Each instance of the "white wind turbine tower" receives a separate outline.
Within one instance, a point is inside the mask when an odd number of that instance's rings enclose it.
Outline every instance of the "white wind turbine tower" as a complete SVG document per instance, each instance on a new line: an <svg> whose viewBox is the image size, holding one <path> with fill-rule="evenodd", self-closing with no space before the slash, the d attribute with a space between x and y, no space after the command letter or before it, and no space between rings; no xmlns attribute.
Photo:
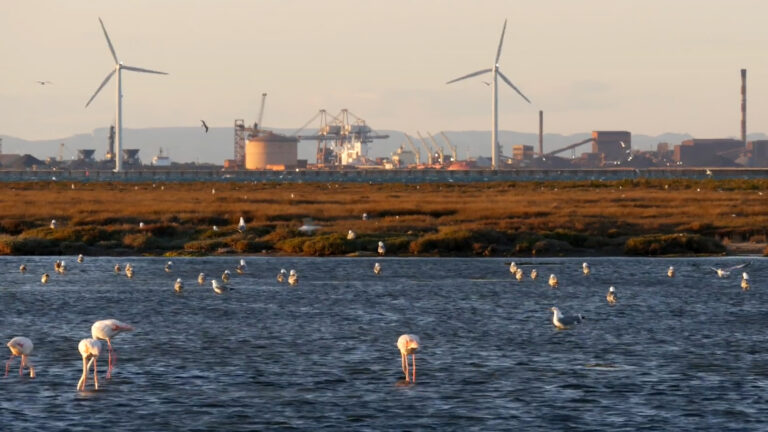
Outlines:
<svg viewBox="0 0 768 432"><path fill-rule="evenodd" d="M115 66L114 70L110 72L85 105L86 108L116 72L117 74L116 97L116 125L115 148L115 172L120 172L122 169L122 150L121 146L122 138L122 102L121 79L122 70L128 70L132 71L167 75L167 73L124 65L121 61L119 61L101 18L98 19L100 23L109 47L110 51L115 62Z"/></svg>
<svg viewBox="0 0 768 432"><path fill-rule="evenodd" d="M499 158L499 149L497 137L498 135L498 77L500 76L504 82L508 84L513 89L524 99L529 103L531 103L529 99L499 70L499 60L503 43L507 20L505 20L494 63L492 68L480 70L452 80L445 83L448 84L472 77L484 74L490 72L494 75L491 83L492 91L492 131L491 135L492 147L492 169L497 170Z"/></svg>

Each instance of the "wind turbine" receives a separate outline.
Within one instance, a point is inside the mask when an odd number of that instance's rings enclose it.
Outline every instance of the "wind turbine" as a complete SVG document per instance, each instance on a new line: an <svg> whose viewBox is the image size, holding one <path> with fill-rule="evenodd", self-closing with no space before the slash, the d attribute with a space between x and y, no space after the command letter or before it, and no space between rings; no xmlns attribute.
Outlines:
<svg viewBox="0 0 768 432"><path fill-rule="evenodd" d="M125 65L119 61L101 18L98 19L100 23L109 47L110 51L115 62L114 70L110 72L85 105L86 108L116 72L117 74L116 97L116 126L115 149L115 172L120 172L122 169L122 150L121 146L122 140L122 103L121 80L122 70L168 75L167 73L130 66Z"/></svg>
<svg viewBox="0 0 768 432"><path fill-rule="evenodd" d="M492 169L498 170L499 148L497 139L498 133L498 77L499 77L529 103L531 103L529 99L500 71L498 62L500 58L501 52L507 20L505 20L494 63L492 68L480 70L460 77L447 82L446 84L450 84L464 79L484 74L489 72L493 74L491 83L492 91L492 131L491 135L492 147Z"/></svg>

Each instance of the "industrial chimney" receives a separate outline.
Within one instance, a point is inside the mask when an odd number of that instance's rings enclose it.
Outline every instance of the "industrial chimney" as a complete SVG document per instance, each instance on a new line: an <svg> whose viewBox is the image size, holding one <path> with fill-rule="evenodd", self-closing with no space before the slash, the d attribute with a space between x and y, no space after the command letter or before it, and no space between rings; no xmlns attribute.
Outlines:
<svg viewBox="0 0 768 432"><path fill-rule="evenodd" d="M746 123L746 69L741 69L741 139L745 147L747 142Z"/></svg>
<svg viewBox="0 0 768 432"><path fill-rule="evenodd" d="M544 155L543 150L543 111L539 109L539 155L540 157Z"/></svg>

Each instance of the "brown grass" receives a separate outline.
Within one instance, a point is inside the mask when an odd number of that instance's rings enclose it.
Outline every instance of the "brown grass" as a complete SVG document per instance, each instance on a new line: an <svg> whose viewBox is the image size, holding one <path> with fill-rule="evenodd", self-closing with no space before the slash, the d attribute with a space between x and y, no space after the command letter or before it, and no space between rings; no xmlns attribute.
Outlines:
<svg viewBox="0 0 768 432"><path fill-rule="evenodd" d="M255 252L275 248L290 253L317 255L347 253L352 250L374 251L377 240L396 242L400 253L438 253L497 254L530 253L541 239L564 241L577 248L590 248L612 243L609 239L620 239L651 234L692 234L721 239L765 238L768 222L768 180L628 180L614 182L531 182L403 185L399 184L373 185L352 183L316 184L153 183L84 183L75 185L49 182L6 183L0 198L0 234L6 235L0 253L29 249L8 242L34 238L46 251L65 242L103 248L121 247L147 253L165 253L182 250L209 254L225 247L237 252ZM304 239L296 230L307 216L322 227L314 239ZM244 216L249 228L245 237L234 230L239 216ZM345 240L348 229L358 232L358 241L352 243ZM56 231L47 227L53 218L61 225ZM361 214L367 213L370 220L362 221ZM212 225L219 225L220 231L211 231Z"/></svg>

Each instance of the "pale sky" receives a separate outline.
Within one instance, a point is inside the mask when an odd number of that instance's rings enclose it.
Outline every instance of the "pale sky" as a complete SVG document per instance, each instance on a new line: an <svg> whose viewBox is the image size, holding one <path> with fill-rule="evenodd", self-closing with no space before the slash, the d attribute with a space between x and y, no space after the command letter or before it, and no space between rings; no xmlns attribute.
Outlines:
<svg viewBox="0 0 768 432"><path fill-rule="evenodd" d="M365 119L372 128L382 130L489 130L491 93L482 76L446 86L445 81L492 66L504 19L509 19L499 67L533 103L529 105L510 88L500 88L500 129L537 133L539 108L545 111L545 132L565 134L615 129L653 135L669 132L689 133L699 138L739 136L740 68L748 69L748 132L768 132L768 26L768 0L494 0L472 1L426 0L120 0L26 0L6 2L0 15L0 133L26 139L56 139L105 127L113 122L115 99L114 77L86 110L84 105L114 65L97 18L102 17L119 58L127 65L169 72L164 76L123 71L124 128L198 126L201 118L213 127L231 127L235 118L257 119L261 92L268 92L263 125L278 128L299 128L323 107L334 114L343 108ZM48 80L54 84L41 86L35 80Z"/></svg>

